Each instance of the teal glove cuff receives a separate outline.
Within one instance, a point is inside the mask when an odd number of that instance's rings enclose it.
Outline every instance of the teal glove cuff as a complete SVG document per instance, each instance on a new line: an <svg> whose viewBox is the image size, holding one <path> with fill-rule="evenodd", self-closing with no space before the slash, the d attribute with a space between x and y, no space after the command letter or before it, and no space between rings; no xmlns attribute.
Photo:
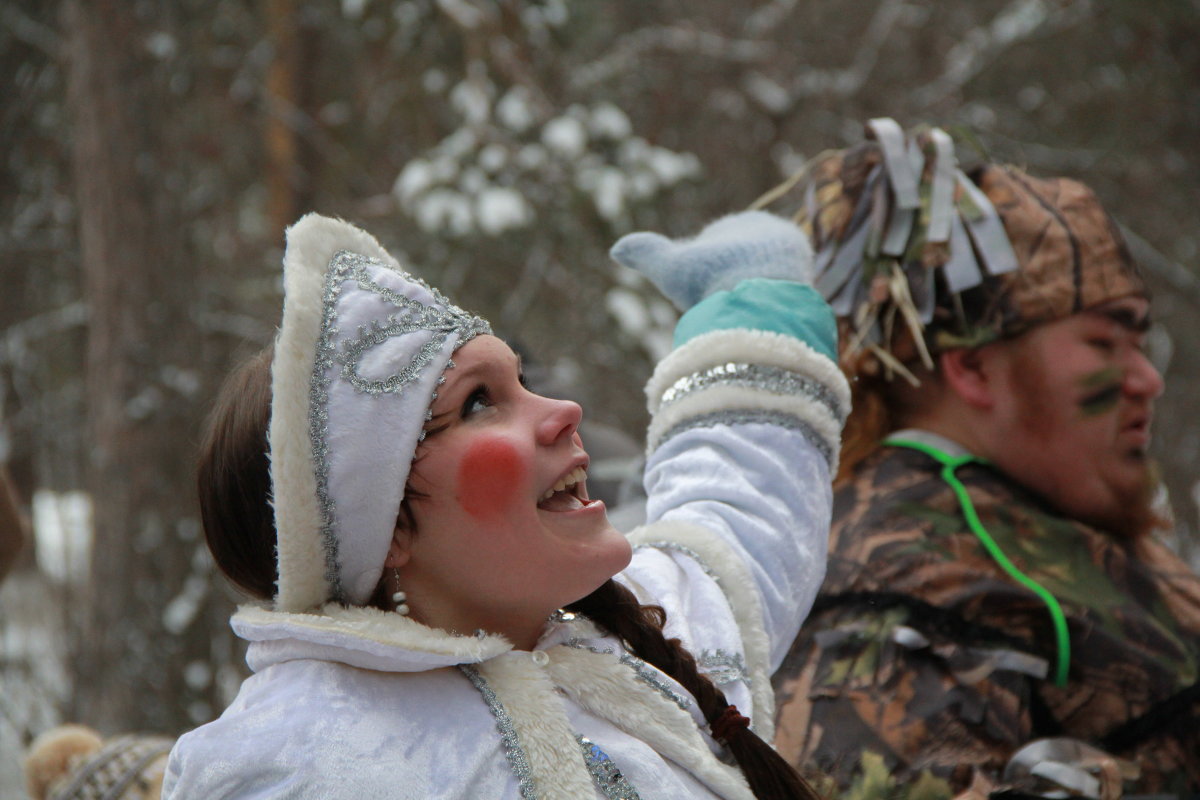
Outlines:
<svg viewBox="0 0 1200 800"><path fill-rule="evenodd" d="M733 290L716 292L695 305L681 317L675 329L674 346L678 347L702 334L717 330L748 329L784 334L804 342L836 363L837 326L832 310L817 291L810 286L792 281L756 278L742 281Z"/></svg>

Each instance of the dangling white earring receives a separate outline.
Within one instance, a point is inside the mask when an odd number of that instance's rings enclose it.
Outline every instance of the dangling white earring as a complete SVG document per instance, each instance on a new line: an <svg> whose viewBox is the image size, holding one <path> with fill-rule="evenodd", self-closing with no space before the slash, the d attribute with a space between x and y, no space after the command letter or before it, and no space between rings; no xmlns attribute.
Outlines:
<svg viewBox="0 0 1200 800"><path fill-rule="evenodd" d="M397 591L392 594L392 599L395 604L394 611L402 616L406 616L410 613L410 609L406 602L407 596L405 592L401 591ZM398 569L394 569L396 581L399 584L399 573Z"/></svg>

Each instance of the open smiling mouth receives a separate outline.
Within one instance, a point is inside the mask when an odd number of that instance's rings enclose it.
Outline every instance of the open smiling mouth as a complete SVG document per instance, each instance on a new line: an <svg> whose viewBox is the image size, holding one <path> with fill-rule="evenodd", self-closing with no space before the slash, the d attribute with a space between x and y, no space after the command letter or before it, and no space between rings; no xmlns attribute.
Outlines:
<svg viewBox="0 0 1200 800"><path fill-rule="evenodd" d="M553 487L545 492L539 500L537 507L542 510L554 512L570 511L584 508L596 502L588 499L585 486L586 470L580 466L572 470L561 478Z"/></svg>

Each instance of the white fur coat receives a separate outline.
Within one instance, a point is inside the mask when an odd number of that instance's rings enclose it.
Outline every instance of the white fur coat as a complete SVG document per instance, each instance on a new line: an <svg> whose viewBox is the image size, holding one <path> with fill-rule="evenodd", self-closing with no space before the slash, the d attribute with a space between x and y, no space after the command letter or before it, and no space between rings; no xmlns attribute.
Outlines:
<svg viewBox="0 0 1200 800"><path fill-rule="evenodd" d="M357 800L376 798L540 798L640 797L644 799L751 798L743 777L711 736L692 696L662 672L639 661L583 618L553 620L533 652L516 651L500 636L454 636L392 613L334 606L312 614L284 613L249 607L238 611L232 626L250 645L247 659L254 672L222 717L180 738L170 758L164 798L311 798ZM805 403L787 411L798 424L722 419L661 434L647 465L648 524L632 534L636 554L619 578L644 601L661 605L668 613L667 635L679 637L759 732L769 740L774 716L769 676L786 652L823 578L831 498L828 447L813 446L845 406L846 386L826 377L828 361L802 347L784 366L832 383L840 409ZM655 380L663 386L706 366L683 348L661 365ZM742 387L736 407L755 406L755 389ZM778 414L778 391L761 405ZM749 345L735 355L755 356Z"/></svg>

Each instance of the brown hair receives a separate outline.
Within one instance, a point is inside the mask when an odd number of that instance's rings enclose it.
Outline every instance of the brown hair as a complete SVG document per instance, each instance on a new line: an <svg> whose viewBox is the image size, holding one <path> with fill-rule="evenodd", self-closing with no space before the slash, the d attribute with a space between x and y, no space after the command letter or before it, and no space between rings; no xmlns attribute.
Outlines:
<svg viewBox="0 0 1200 800"><path fill-rule="evenodd" d="M210 416L199 459L198 484L203 525L208 546L220 571L242 590L259 599L272 599L277 579L275 556L276 535L270 501L270 478L267 445L270 405L272 348L267 348L246 361L227 379ZM593 593L569 605L624 641L632 653L668 674L693 694L711 728L730 706L720 688L699 672L695 659L677 639L667 639L663 632L666 614L657 606L642 606L629 590L610 579ZM818 799L818 795L784 759L748 728L731 726L723 742L735 758L755 796L761 800ZM406 499L399 510L398 524L412 530L414 522ZM387 608L382 580L370 604Z"/></svg>
<svg viewBox="0 0 1200 800"><path fill-rule="evenodd" d="M676 638L667 639L663 632L667 614L659 607L640 604L631 591L611 579L594 592L567 607L583 614L621 639L635 655L675 679L695 697L711 730L730 706L722 691L706 676L700 673L695 659ZM820 796L773 748L747 727L733 728L722 742L732 754L756 798L819 800Z"/></svg>
<svg viewBox="0 0 1200 800"><path fill-rule="evenodd" d="M208 547L220 571L241 590L258 599L269 600L274 597L277 574L275 553L276 537L270 494L271 490L267 435L270 416L272 347L268 346L244 362L226 379L208 419L201 443L197 469L197 484L202 523Z"/></svg>
<svg viewBox="0 0 1200 800"><path fill-rule="evenodd" d="M907 374L919 382L920 386L913 386L907 378L889 370L871 352L863 352L850 356L843 353L842 369L851 387L851 412L844 424L838 471L834 481L835 488L847 482L857 465L878 448L880 441L890 433L908 425L912 417L927 400L929 387L942 381L939 368L929 370L916 359L902 365Z"/></svg>
<svg viewBox="0 0 1200 800"><path fill-rule="evenodd" d="M876 378L851 380L851 413L844 425L838 469L834 482L834 486L840 486L849 480L856 466L878 447L880 440L895 427L892 413L887 397L888 385Z"/></svg>

